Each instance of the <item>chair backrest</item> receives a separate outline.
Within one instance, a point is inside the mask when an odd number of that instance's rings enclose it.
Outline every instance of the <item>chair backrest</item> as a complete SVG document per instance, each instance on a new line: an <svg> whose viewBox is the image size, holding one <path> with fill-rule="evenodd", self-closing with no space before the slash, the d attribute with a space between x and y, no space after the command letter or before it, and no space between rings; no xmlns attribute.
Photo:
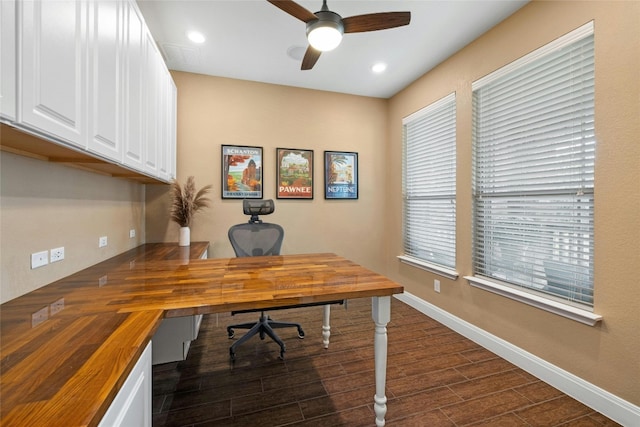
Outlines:
<svg viewBox="0 0 640 427"><path fill-rule="evenodd" d="M228 232L229 239L237 257L244 257L270 255L279 255L284 236L284 230L280 225L269 223L244 223L232 226Z"/></svg>

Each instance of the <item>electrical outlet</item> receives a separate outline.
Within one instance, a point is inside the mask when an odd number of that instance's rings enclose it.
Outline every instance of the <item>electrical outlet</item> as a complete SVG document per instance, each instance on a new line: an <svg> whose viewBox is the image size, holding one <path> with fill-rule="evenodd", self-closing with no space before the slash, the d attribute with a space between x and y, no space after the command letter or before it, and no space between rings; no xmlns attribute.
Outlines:
<svg viewBox="0 0 640 427"><path fill-rule="evenodd" d="M440 281L436 279L435 281L434 279L434 291L438 293L440 293Z"/></svg>
<svg viewBox="0 0 640 427"><path fill-rule="evenodd" d="M129 233L129 237L131 238L135 238L136 234L136 230L134 229L130 229Z"/></svg>
<svg viewBox="0 0 640 427"><path fill-rule="evenodd" d="M31 269L39 268L40 267L48 264L48 251L40 251L42 252L32 253L31 256Z"/></svg>
<svg viewBox="0 0 640 427"><path fill-rule="evenodd" d="M103 236L99 238L99 248L101 248L107 246L108 242L107 236Z"/></svg>
<svg viewBox="0 0 640 427"><path fill-rule="evenodd" d="M63 260L65 256L64 251L64 247L58 247L60 248L51 249L50 252L50 261L51 263Z"/></svg>

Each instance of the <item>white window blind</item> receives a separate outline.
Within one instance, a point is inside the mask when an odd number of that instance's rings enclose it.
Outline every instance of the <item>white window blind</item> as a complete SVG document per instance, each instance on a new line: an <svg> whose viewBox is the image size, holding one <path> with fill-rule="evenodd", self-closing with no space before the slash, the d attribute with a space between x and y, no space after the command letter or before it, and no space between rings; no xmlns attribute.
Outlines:
<svg viewBox="0 0 640 427"><path fill-rule="evenodd" d="M403 129L404 151L403 155L404 239L404 254L432 264L455 268L456 174L456 127L455 94L450 95L403 119Z"/></svg>
<svg viewBox="0 0 640 427"><path fill-rule="evenodd" d="M593 306L593 237L595 140L594 121L594 54L593 27L590 23L473 84L474 250L474 275L502 282L581 306Z"/></svg>

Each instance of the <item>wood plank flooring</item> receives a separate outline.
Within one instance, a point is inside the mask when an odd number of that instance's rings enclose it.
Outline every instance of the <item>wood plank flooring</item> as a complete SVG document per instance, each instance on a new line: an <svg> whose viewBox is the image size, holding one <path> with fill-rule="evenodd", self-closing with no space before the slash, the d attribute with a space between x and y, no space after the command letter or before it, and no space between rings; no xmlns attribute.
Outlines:
<svg viewBox="0 0 640 427"><path fill-rule="evenodd" d="M237 349L235 364L230 362L228 348L231 343L226 334L227 324L257 320L259 313L205 315L198 340L194 341L187 361L153 366L153 427L176 426L233 426L350 427L374 425L373 398L374 394L373 327L369 298L349 301L347 307L332 306L330 347L326 351L321 344L322 307L312 307L270 312L275 320L301 322L307 336L298 340L296 328L278 329L278 333L287 345L285 361L278 359L279 347L267 337L263 342L256 336ZM438 426L558 426L575 427L618 426L614 422L396 299L392 298L392 321L388 324L389 342L387 385L388 411L386 417L387 427Z"/></svg>

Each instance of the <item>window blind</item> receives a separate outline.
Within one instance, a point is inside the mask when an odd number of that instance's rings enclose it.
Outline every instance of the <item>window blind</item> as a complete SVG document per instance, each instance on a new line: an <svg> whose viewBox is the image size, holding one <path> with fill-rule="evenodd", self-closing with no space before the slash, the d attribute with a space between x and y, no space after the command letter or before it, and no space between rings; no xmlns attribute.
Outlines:
<svg viewBox="0 0 640 427"><path fill-rule="evenodd" d="M594 118L594 57L593 26L591 22L551 44L473 84L473 116L474 274L580 305L593 306L593 238L595 141Z"/></svg>
<svg viewBox="0 0 640 427"><path fill-rule="evenodd" d="M455 93L450 95L405 118L403 122L403 188L404 210L403 222L404 230L404 254L431 263L447 267L455 267L456 175L456 130Z"/></svg>

